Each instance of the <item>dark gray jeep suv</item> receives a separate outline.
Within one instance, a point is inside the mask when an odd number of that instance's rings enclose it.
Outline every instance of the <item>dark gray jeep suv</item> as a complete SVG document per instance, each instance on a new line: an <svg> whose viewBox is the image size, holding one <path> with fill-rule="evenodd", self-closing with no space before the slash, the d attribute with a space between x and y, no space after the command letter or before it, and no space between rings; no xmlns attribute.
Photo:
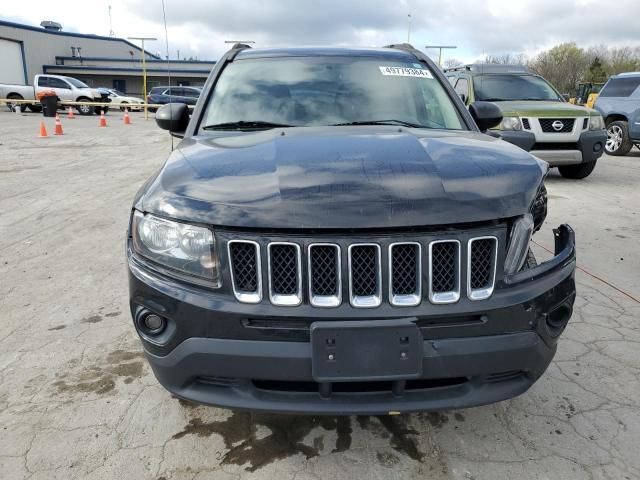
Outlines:
<svg viewBox="0 0 640 480"><path fill-rule="evenodd" d="M164 106L156 113L157 124L183 139L160 170L141 189L134 200L127 244L131 313L147 357L159 382L176 396L199 403L276 412L327 414L377 414L468 407L506 399L525 392L543 373L555 354L558 338L570 319L575 295L575 251L573 230L562 224L555 232L555 256L537 265L529 250L530 238L546 218L547 200L544 179L549 165L517 147L483 132L502 121L500 112L492 103L476 102L467 110L438 68L420 52L406 44L377 49L291 48L261 50L238 44L217 63L192 114L182 103Z"/></svg>

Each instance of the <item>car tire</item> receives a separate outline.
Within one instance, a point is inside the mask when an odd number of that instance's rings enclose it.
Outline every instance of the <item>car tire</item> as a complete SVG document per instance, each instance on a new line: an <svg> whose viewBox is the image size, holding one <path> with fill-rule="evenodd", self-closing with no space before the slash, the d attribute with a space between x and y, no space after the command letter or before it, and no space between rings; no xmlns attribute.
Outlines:
<svg viewBox="0 0 640 480"><path fill-rule="evenodd" d="M17 94L12 94L8 95L7 99L12 100L10 99L17 100L24 100L24 99L21 95ZM15 110L16 104L15 104L8 102L6 104L9 110L9 111L14 112Z"/></svg>
<svg viewBox="0 0 640 480"><path fill-rule="evenodd" d="M90 105L78 105L77 104L76 109L79 115L85 116L89 116L93 115L94 111L94 107ZM83 97L78 99L78 102L90 102L91 100L87 98Z"/></svg>
<svg viewBox="0 0 640 480"><path fill-rule="evenodd" d="M121 102L120 105L120 109L123 113L125 110L125 109L129 109L130 110L128 103L129 102Z"/></svg>
<svg viewBox="0 0 640 480"><path fill-rule="evenodd" d="M590 175L593 171L596 165L597 161L595 159L594 161L575 165L567 165L558 167L559 172L564 178L573 179L583 179Z"/></svg>
<svg viewBox="0 0 640 480"><path fill-rule="evenodd" d="M41 105L33 104L29 104L28 107L31 112L38 113L42 112L42 107Z"/></svg>
<svg viewBox="0 0 640 480"><path fill-rule="evenodd" d="M632 149L633 145L629 136L628 123L625 121L613 121L607 125L607 140L605 146L606 153L613 156L624 156Z"/></svg>

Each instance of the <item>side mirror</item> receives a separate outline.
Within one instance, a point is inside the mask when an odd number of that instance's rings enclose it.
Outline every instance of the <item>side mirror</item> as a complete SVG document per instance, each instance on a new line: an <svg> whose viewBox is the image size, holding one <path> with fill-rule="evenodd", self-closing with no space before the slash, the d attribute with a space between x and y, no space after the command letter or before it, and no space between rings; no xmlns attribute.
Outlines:
<svg viewBox="0 0 640 480"><path fill-rule="evenodd" d="M189 121L189 113L187 105L183 103L168 103L160 108L156 113L155 117L157 125L162 129L170 131L171 134L178 137L183 137Z"/></svg>
<svg viewBox="0 0 640 480"><path fill-rule="evenodd" d="M482 132L499 125L503 118L501 110L498 106L490 102L478 101L473 103L468 107L471 115Z"/></svg>

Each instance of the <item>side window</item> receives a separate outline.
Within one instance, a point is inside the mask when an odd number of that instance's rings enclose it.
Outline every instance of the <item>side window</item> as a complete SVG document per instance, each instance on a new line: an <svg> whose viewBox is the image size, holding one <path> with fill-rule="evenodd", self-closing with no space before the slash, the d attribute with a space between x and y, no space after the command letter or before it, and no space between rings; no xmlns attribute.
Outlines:
<svg viewBox="0 0 640 480"><path fill-rule="evenodd" d="M38 79L38 86L42 87L46 87L49 86L48 79L49 81L49 77L40 76Z"/></svg>
<svg viewBox="0 0 640 480"><path fill-rule="evenodd" d="M600 97L629 97L640 85L640 76L636 77L624 77L611 79L606 85L600 93Z"/></svg>
<svg viewBox="0 0 640 480"><path fill-rule="evenodd" d="M186 96L195 98L199 97L199 92L196 90L189 88L185 88L185 94Z"/></svg>
<svg viewBox="0 0 640 480"><path fill-rule="evenodd" d="M48 81L48 86L54 88L66 89L70 89L69 85L64 81L60 79L52 77L50 77Z"/></svg>
<svg viewBox="0 0 640 480"><path fill-rule="evenodd" d="M184 96L184 89L180 88L170 88L166 93L167 95L176 96Z"/></svg>
<svg viewBox="0 0 640 480"><path fill-rule="evenodd" d="M455 90L462 98L463 96L464 101L468 100L469 96L469 92L468 81L466 78L459 78L455 86Z"/></svg>

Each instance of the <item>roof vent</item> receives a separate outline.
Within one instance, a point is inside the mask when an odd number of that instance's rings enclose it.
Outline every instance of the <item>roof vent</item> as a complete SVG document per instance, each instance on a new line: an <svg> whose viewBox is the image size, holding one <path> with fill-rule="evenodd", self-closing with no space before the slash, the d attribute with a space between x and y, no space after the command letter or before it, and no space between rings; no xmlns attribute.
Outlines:
<svg viewBox="0 0 640 480"><path fill-rule="evenodd" d="M62 25L59 23L52 21L42 21L39 25L48 31L52 31L57 32L62 30Z"/></svg>

